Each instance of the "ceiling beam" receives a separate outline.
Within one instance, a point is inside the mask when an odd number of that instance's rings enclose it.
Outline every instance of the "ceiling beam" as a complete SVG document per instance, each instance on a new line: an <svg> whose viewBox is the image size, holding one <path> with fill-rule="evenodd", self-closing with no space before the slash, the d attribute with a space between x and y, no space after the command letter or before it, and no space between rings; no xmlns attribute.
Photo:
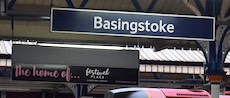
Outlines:
<svg viewBox="0 0 230 98"><path fill-rule="evenodd" d="M137 11L143 11L138 1L136 0L132 0L132 2L134 6Z"/></svg>
<svg viewBox="0 0 230 98"><path fill-rule="evenodd" d="M15 6L16 0L11 0L8 5L8 10L13 10L13 9L14 4Z"/></svg>
<svg viewBox="0 0 230 98"><path fill-rule="evenodd" d="M79 8L84 8L88 2L90 0L83 0L80 5Z"/></svg>
<svg viewBox="0 0 230 98"><path fill-rule="evenodd" d="M214 6L213 7L214 0L206 0L206 15L211 16L213 16L213 12L214 8L213 10Z"/></svg>
<svg viewBox="0 0 230 98"><path fill-rule="evenodd" d="M157 0L152 0L152 1L149 6L147 10L147 12L151 12L152 11L155 4L156 4Z"/></svg>
<svg viewBox="0 0 230 98"><path fill-rule="evenodd" d="M75 8L73 3L72 0L66 0L66 2L69 8Z"/></svg>
<svg viewBox="0 0 230 98"><path fill-rule="evenodd" d="M200 0L195 0L195 2L198 8L202 15L206 14L205 13L205 11L202 5L201 4Z"/></svg>
<svg viewBox="0 0 230 98"><path fill-rule="evenodd" d="M222 7L223 0L214 0L215 8L214 6L215 10L215 13L214 11L215 17L218 17L220 14Z"/></svg>

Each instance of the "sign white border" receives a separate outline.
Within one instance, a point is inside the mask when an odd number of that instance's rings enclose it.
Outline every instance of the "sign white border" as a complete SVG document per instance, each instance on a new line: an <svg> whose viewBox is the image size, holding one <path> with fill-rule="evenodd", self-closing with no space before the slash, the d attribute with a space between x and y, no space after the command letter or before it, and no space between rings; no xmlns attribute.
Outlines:
<svg viewBox="0 0 230 98"><path fill-rule="evenodd" d="M80 9L64 8L51 8L51 12L50 25L50 30L51 32L64 33L82 34L99 35L117 36L129 37L144 38L154 38L171 39L176 39L189 40L193 40L210 41L215 41L215 17L202 16L198 16L182 15L166 14L147 13L136 12L132 12L116 11L100 10L96 10ZM85 32L63 31L54 31L52 30L53 26L52 28L53 20L53 10L58 10L75 11L88 12L92 12L109 13L125 14L142 15L148 15L161 16L172 17L176 17L193 18L197 18L201 19L199 18L206 19L213 19L213 37L212 39L196 38L191 38L179 37L175 37L159 36L154 36L138 35L129 35L117 34L103 33Z"/></svg>

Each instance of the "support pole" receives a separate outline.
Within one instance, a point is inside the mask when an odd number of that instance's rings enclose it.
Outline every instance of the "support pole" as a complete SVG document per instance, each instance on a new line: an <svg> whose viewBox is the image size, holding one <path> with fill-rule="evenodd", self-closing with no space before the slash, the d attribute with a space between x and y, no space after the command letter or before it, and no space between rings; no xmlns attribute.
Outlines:
<svg viewBox="0 0 230 98"><path fill-rule="evenodd" d="M224 59L226 58L226 54L227 53L230 46L227 46L226 50L225 48L227 43L228 45L229 39L230 37L225 40L224 38L225 38L229 29L228 27L226 30L221 30L225 28L220 27L216 30L217 34L216 39L215 41L210 41L209 44L206 42L202 42L196 41L200 44L198 44L201 48L201 49L205 56L206 60L207 70L205 70L209 78L209 82L211 83L211 92L212 98L219 98L220 92L221 92L220 88L220 84L222 81L222 80L226 73L223 68ZM225 54L223 54L223 49L224 51ZM205 50L207 51L209 52L205 52ZM224 55L225 55L225 56L221 56Z"/></svg>
<svg viewBox="0 0 230 98"><path fill-rule="evenodd" d="M226 73L223 68L225 56L223 59L223 44L226 44L226 41L228 41L228 40L224 40L226 36L228 29L227 27L227 29L223 27L219 26L217 30L216 29L217 34L216 41L214 42L210 42L209 53L209 60L208 73L209 81L211 84L211 92L212 98L219 98L220 92L221 92L220 88L220 84L222 81L222 80Z"/></svg>
<svg viewBox="0 0 230 98"><path fill-rule="evenodd" d="M212 98L219 98L220 92L220 84L222 80L223 76L224 75L209 75L209 80L211 84L211 94Z"/></svg>
<svg viewBox="0 0 230 98"><path fill-rule="evenodd" d="M75 90L76 94L75 92L75 98L81 98L83 93L83 85L76 84L78 85L74 86L77 88Z"/></svg>
<svg viewBox="0 0 230 98"><path fill-rule="evenodd" d="M8 5L8 10L13 10L13 9L14 4L15 6L16 0L11 0Z"/></svg>
<svg viewBox="0 0 230 98"><path fill-rule="evenodd" d="M211 92L212 98L219 98L220 92L220 84L222 81L224 75L226 74L224 70L222 65L223 63L224 62L220 62L217 60L218 58L222 59L222 56L219 56L218 51L222 50L220 49L218 49L216 44L220 42L217 40L215 41L211 41L209 45L209 60L207 72L209 79L210 84L211 82Z"/></svg>
<svg viewBox="0 0 230 98"><path fill-rule="evenodd" d="M219 98L220 92L220 84L218 83L215 83L211 84L211 94L212 98Z"/></svg>

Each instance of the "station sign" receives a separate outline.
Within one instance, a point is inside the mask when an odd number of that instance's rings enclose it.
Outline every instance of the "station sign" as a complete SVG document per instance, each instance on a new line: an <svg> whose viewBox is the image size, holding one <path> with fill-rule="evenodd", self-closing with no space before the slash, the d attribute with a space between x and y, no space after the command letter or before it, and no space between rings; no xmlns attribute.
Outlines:
<svg viewBox="0 0 230 98"><path fill-rule="evenodd" d="M138 85L138 69L115 68L105 67L94 67L80 66L60 65L39 64L38 64L16 64L13 66L12 75L12 80L34 81L38 81L57 82L61 82L80 83L87 83L106 84L115 84L134 85Z"/></svg>
<svg viewBox="0 0 230 98"><path fill-rule="evenodd" d="M197 16L182 15L160 14L147 13L133 12L110 11L100 10L91 10L81 9L59 8L51 8L51 24L50 26L51 32L67 33L84 34L103 35L116 36L139 37L154 38L177 39L192 40L196 40L215 41L215 17Z"/></svg>
<svg viewBox="0 0 230 98"><path fill-rule="evenodd" d="M12 80L29 81L61 82L74 83L84 83L107 84L115 84L134 85L138 85L139 81L139 52L135 50L135 51L131 50L125 51L127 50L113 50L91 49L72 48L50 47L33 46L23 45L13 45L12 60Z"/></svg>

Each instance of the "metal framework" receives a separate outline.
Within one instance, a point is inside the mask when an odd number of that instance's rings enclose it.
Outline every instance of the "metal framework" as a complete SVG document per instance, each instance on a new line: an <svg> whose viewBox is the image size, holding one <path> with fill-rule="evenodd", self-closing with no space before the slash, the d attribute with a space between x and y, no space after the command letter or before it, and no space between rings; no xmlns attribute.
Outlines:
<svg viewBox="0 0 230 98"><path fill-rule="evenodd" d="M191 10L195 15L203 15L212 16L216 17L216 22L222 21L221 22L221 24L229 24L224 28L222 28L222 25L217 25L216 30L217 33L219 37L216 41L208 42L197 42L201 49L204 54L206 61L206 67L208 68L207 73L210 75L225 75L224 68L223 70L224 64L224 59L226 58L227 54L230 50L230 45L225 45L230 39L226 39L229 35L229 27L230 29L229 23L230 17L229 19L230 12L230 8L229 8L225 11L224 12L222 8L224 1L225 0L206 0L205 2L205 6L204 8L200 0L194 0L196 6L191 5L189 1L188 0L184 0L184 2ZM148 7L146 11L141 7L140 0L131 0L132 3L136 10L137 11L147 12L151 12L155 6L157 2L161 1L159 0L152 0ZM82 0L79 7L76 7L72 1L73 0L65 0L69 8L84 8L88 4L89 0ZM14 5L16 4L17 0L10 0L8 4L6 4L6 0L3 1L5 2L0 4L7 6L8 11L14 10ZM10 58L10 55L6 54L2 54L1 53L0 58L6 58L6 59ZM182 4L179 4L176 9L176 11L181 10L179 9ZM2 9L6 7L1 7L1 15L3 15L2 13ZM79 88L79 86L77 86L78 91L82 91ZM3 13L7 13L7 11L3 11ZM220 15L224 13L224 17ZM13 20L12 23L13 25ZM79 97L81 96L76 96Z"/></svg>

